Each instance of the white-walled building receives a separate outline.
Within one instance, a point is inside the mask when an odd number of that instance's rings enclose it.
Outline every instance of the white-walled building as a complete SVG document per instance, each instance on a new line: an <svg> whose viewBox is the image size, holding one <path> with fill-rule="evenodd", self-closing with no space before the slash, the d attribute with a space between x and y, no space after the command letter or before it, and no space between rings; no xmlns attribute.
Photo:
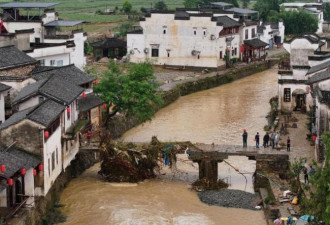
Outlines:
<svg viewBox="0 0 330 225"><path fill-rule="evenodd" d="M11 87L6 85L2 83L0 83L0 124L4 122L5 120L5 106L6 98L8 94L8 90L12 88Z"/></svg>
<svg viewBox="0 0 330 225"><path fill-rule="evenodd" d="M227 15L220 16L208 13L188 12L182 11L168 13L158 12L152 13L139 23L142 28L142 32L132 32L127 34L127 51L131 62L143 62L150 59L154 64L161 65L166 65L188 67L217 68L225 65L224 57L227 51L231 58L239 58L239 46L240 42L239 31L241 24Z"/></svg>
<svg viewBox="0 0 330 225"><path fill-rule="evenodd" d="M83 21L73 21L59 20L57 12L53 9L49 9L58 3L19 3L15 2L13 3L8 3L0 5L3 11L3 15L4 25L9 32L14 34L24 29L34 30L29 37L34 46L30 46L33 51L32 56L36 55L37 59L43 63L45 60L45 65L47 65L46 61L55 62L52 66L62 66L74 64L82 70L86 64L86 58L84 55L84 42L88 39L82 29L78 29L78 25L82 25ZM54 48L50 47L51 44L75 45L60 52L54 52ZM64 31L66 32L60 30L64 27L72 27L71 31ZM22 15L24 11L27 11L27 15ZM34 47L39 45L39 51ZM34 12L34 15L30 15L29 12ZM40 49L43 43L43 50Z"/></svg>
<svg viewBox="0 0 330 225"><path fill-rule="evenodd" d="M267 48L271 49L275 47L276 44L276 46L280 46L282 45L284 41L285 29L283 22L284 21L279 21L278 23L268 22L267 23L260 21L260 23L258 27L257 28L258 38L264 42L269 44Z"/></svg>
<svg viewBox="0 0 330 225"><path fill-rule="evenodd" d="M321 39L316 35L305 35L303 36L294 38L288 42L284 42L283 46L290 55L290 61L280 63L279 67L279 81L278 79L279 87L279 107L282 111L305 110L309 110L312 105L312 97L309 91L309 85L306 84L307 79L320 70L322 70L324 64L327 64L330 58L330 53L323 50L327 50L327 44L326 40Z"/></svg>
<svg viewBox="0 0 330 225"><path fill-rule="evenodd" d="M318 31L317 29L316 33L322 33L323 31L323 24L324 20L323 13L323 8L322 3L306 3L293 2L289 3L283 3L279 6L283 6L284 7L286 11L300 10L304 10L309 13L315 16L318 20Z"/></svg>

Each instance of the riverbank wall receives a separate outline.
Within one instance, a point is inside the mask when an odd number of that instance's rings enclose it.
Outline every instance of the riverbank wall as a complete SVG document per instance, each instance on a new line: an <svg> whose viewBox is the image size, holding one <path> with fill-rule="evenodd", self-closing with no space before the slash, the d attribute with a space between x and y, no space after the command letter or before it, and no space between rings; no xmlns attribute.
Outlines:
<svg viewBox="0 0 330 225"><path fill-rule="evenodd" d="M164 103L161 108L166 106L174 102L182 96L188 95L197 92L213 88L225 84L230 83L234 81L266 70L277 64L279 60L272 60L270 61L266 61L253 63L246 65L238 67L232 68L227 72L221 74L220 73L211 73L215 75L206 74L197 78L175 85L171 90L165 91L161 93ZM130 129L140 124L136 119L132 118L128 119L124 117L117 116L109 122L109 128L112 132L112 138L120 138L120 136Z"/></svg>
<svg viewBox="0 0 330 225"><path fill-rule="evenodd" d="M71 162L70 166L66 168L55 181L52 187L49 191L45 197L35 197L35 207L27 207L19 211L14 218L6 222L9 225L48 225L65 220L65 216L61 215L57 207L61 207L58 205L60 194L67 185L72 179L77 177L82 174L85 170L89 168L99 161L97 157L95 157L95 152L87 150L80 150L73 161Z"/></svg>

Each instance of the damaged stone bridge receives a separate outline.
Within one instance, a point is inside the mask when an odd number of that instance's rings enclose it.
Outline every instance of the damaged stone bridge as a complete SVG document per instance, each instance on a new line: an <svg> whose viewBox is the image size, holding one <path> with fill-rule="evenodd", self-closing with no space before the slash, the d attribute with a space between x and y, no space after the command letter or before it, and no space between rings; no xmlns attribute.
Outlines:
<svg viewBox="0 0 330 225"><path fill-rule="evenodd" d="M245 156L252 160L256 160L256 172L268 172L280 174L285 174L289 167L289 157L288 153L279 151L275 149L271 149L257 148L249 146L245 148L241 146L235 145L219 145L199 144L195 144L193 148L190 148L187 152L191 161L199 163L199 179L207 178L211 181L216 181L218 178L218 164L230 156Z"/></svg>

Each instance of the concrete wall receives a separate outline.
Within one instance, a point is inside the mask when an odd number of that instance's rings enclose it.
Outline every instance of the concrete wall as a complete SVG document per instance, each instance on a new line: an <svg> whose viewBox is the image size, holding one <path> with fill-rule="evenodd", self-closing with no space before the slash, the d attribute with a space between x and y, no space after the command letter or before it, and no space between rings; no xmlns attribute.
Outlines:
<svg viewBox="0 0 330 225"><path fill-rule="evenodd" d="M43 128L38 124L36 123L26 119L24 119L24 120L18 123L0 131L0 142L8 146L12 144L16 141L16 146L30 152L38 155L42 155L43 146L42 143L43 142L42 135L42 131L38 128Z"/></svg>
<svg viewBox="0 0 330 225"><path fill-rule="evenodd" d="M43 42L44 32L44 28L41 21L40 22L36 22L28 21L30 22L16 21L6 21L8 22L4 22L4 25L10 33L14 33L17 31L15 30L30 29L34 29L34 33L30 34L30 42L35 42L35 38L40 38L40 41Z"/></svg>
<svg viewBox="0 0 330 225"><path fill-rule="evenodd" d="M24 87L30 84L35 82L35 80L31 78L29 78L22 81L10 80L5 81L1 81L2 83L7 85L11 87L11 89L9 91L10 95L10 99L12 100L16 97L17 93L21 91Z"/></svg>
<svg viewBox="0 0 330 225"><path fill-rule="evenodd" d="M39 97L40 95L37 96L33 97L32 97L23 102L22 102L19 104L18 105L17 110L20 111L24 110L31 107L38 105L40 103L39 101Z"/></svg>
<svg viewBox="0 0 330 225"><path fill-rule="evenodd" d="M54 182L61 172L62 170L62 157L61 136L61 130L59 126L54 133L51 136L44 140L43 148L44 148L43 154L44 172L44 187L42 195L46 195ZM39 192L38 195L40 194Z"/></svg>
<svg viewBox="0 0 330 225"><path fill-rule="evenodd" d="M152 14L150 18L146 17L146 21L141 21L140 24L143 29L143 34L127 34L127 45L129 57L131 62L142 62L150 59L154 64L161 65L187 66L198 67L205 67L216 68L226 63L220 57L221 50L224 57L226 48L237 48L237 54L230 57L239 57L239 41L240 43L239 33L219 37L219 33L223 28L220 26L216 26L216 22L212 21L210 17L195 17L191 16L189 20L174 20L174 14ZM152 57L152 49L159 49L159 57ZM226 40L229 36L234 38L227 47ZM200 52L192 56L192 51ZM213 38L211 39L211 34Z"/></svg>

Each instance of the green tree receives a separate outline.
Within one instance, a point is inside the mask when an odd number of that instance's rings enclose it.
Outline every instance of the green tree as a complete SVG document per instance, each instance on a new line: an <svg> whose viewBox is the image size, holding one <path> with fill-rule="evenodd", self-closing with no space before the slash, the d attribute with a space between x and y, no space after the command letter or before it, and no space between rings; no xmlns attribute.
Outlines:
<svg viewBox="0 0 330 225"><path fill-rule="evenodd" d="M198 4L200 1L198 0L184 0L184 7L187 8L197 8Z"/></svg>
<svg viewBox="0 0 330 225"><path fill-rule="evenodd" d="M295 160L292 164L291 162L289 176L293 179L294 179L292 183L293 185L292 187L294 192L297 192L299 197L303 194L303 190L300 181L300 175L302 172L305 166L304 166L307 161L307 159L305 158L301 158L297 160Z"/></svg>
<svg viewBox="0 0 330 225"><path fill-rule="evenodd" d="M257 0L256 4L254 5L254 9L259 12L259 17L265 21L266 21L268 15L271 10L273 10L279 12L280 8L281 1L279 0Z"/></svg>
<svg viewBox="0 0 330 225"><path fill-rule="evenodd" d="M330 224L330 165L330 132L326 132L323 136L323 144L325 145L326 155L326 159L323 166L319 166L315 163L316 168L314 175L310 176L309 179L312 185L312 190L310 193L310 197L304 200L302 205L304 212L310 215L314 215L316 217L316 221L322 221L326 224Z"/></svg>
<svg viewBox="0 0 330 225"><path fill-rule="evenodd" d="M127 0L123 3L122 8L125 13L130 13L132 9L132 5L131 2L130 2Z"/></svg>
<svg viewBox="0 0 330 225"><path fill-rule="evenodd" d="M106 125L108 120L118 112L125 114L128 118L135 118L142 122L151 119L157 109L163 102L161 97L157 94L158 88L154 81L153 70L152 66L149 62L138 64L132 64L127 73L123 73L115 63L114 61L109 61L109 69L103 76L99 84L95 87L94 91L99 94L102 99L112 106L111 113L108 114L106 120Z"/></svg>
<svg viewBox="0 0 330 225"><path fill-rule="evenodd" d="M242 0L242 4L243 8L247 8L250 1L251 0Z"/></svg>
<svg viewBox="0 0 330 225"><path fill-rule="evenodd" d="M300 11L284 11L279 14L279 18L282 19L285 26L285 32L286 34L290 34L299 35L305 33L311 33L316 32L316 31L318 27L318 19L313 15L302 10L298 10Z"/></svg>
<svg viewBox="0 0 330 225"><path fill-rule="evenodd" d="M326 3L325 5L324 14L324 18L326 21L330 21L330 3Z"/></svg>
<svg viewBox="0 0 330 225"><path fill-rule="evenodd" d="M121 23L120 26L115 29L116 33L119 34L120 37L124 39L127 37L127 32L132 29L132 25L134 24L131 23Z"/></svg>
<svg viewBox="0 0 330 225"><path fill-rule="evenodd" d="M162 11L167 9L167 6L164 1L159 1L154 5L156 6L154 6L156 10Z"/></svg>

